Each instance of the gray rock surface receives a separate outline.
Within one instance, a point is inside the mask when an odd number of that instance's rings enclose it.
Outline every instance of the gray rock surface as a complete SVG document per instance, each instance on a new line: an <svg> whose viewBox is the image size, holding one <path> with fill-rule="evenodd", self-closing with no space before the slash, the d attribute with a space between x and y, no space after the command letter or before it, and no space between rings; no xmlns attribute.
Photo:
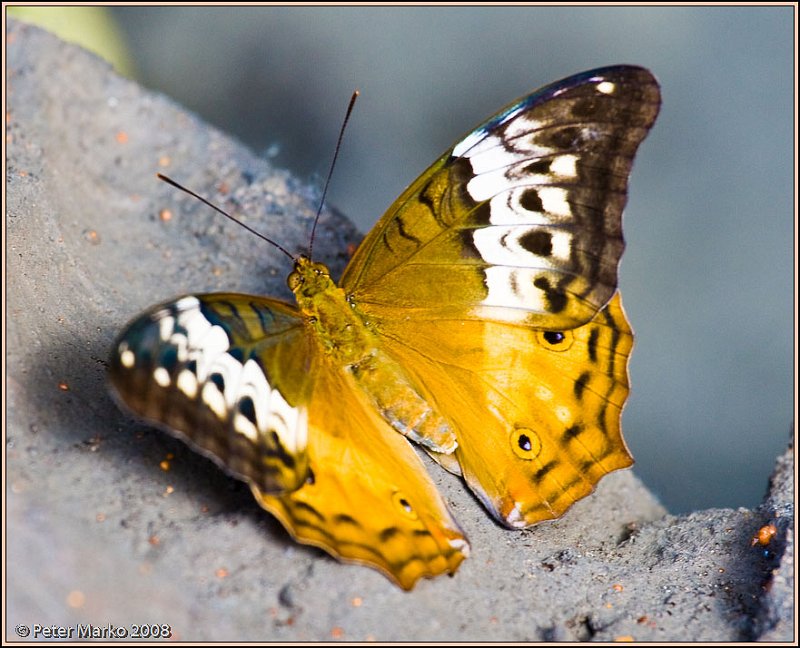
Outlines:
<svg viewBox="0 0 800 648"><path fill-rule="evenodd" d="M789 642L794 636L793 447L780 459L764 504L756 510L710 510L671 517L630 471L615 473L560 520L516 533L496 527L458 479L430 465L430 470L472 543L472 554L454 577L421 582L412 593L404 593L372 569L338 563L319 550L294 544L277 522L255 504L248 490L176 440L122 415L107 395L104 363L111 341L123 324L146 306L189 291L232 290L287 296L285 257L154 178L156 171L166 173L215 200L291 249L303 249L319 194L168 101L114 75L104 62L31 26L8 22L7 309L7 642L39 626L114 625L131 633L134 624L168 624L180 640L463 640L731 641L761 639ZM359 235L340 214L324 212L314 252L338 274ZM771 521L778 532L767 547L751 545L754 533Z"/></svg>

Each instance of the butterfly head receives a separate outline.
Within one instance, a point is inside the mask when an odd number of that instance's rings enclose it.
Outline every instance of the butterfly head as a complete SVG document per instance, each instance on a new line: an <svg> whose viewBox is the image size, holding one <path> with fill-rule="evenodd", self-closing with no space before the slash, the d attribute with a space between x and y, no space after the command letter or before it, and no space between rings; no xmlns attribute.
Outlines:
<svg viewBox="0 0 800 648"><path fill-rule="evenodd" d="M303 254L295 259L294 268L287 280L288 287L295 295L299 303L312 298L317 295L326 291L335 286L328 268L323 263L314 262Z"/></svg>

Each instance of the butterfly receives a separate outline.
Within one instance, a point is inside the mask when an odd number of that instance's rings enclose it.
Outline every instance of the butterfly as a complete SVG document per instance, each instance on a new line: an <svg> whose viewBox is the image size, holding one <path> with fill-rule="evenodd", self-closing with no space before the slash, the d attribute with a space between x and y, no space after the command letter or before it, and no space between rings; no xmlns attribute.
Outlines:
<svg viewBox="0 0 800 648"><path fill-rule="evenodd" d="M660 87L647 69L622 65L583 72L547 86L515 102L463 137L403 192L357 248L337 286L325 265L298 254L287 282L297 303L235 293L183 296L150 309L130 323L115 341L109 366L112 388L127 410L165 428L248 484L259 505L276 516L296 541L320 547L337 558L377 568L405 590L422 578L454 573L469 552L469 544L410 442L414 442L447 470L460 475L497 522L509 528L523 528L561 515L576 501L590 493L605 474L632 465L619 425L628 390L627 362L633 339L617 289L617 268L624 247L621 220L634 154L653 124L660 107Z"/></svg>

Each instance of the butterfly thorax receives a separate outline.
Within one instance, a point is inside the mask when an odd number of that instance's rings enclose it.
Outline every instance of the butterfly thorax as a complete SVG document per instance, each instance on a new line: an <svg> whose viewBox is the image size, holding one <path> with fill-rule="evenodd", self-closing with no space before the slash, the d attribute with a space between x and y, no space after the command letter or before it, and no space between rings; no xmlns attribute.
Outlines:
<svg viewBox="0 0 800 648"><path fill-rule="evenodd" d="M307 324L313 328L317 338L327 353L338 363L345 366L357 363L370 355L376 345L374 335L367 328L363 320L348 301L343 290L337 286L331 277L330 272L324 264L315 262L304 256L299 256L295 262L294 269L286 282L295 295L299 309L305 317Z"/></svg>

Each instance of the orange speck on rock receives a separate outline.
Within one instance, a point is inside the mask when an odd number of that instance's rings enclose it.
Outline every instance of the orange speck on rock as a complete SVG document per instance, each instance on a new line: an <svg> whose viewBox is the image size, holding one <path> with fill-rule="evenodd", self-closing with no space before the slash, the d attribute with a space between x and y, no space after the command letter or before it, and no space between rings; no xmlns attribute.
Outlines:
<svg viewBox="0 0 800 648"><path fill-rule="evenodd" d="M161 156L158 161L158 166L162 168L165 168L171 165L171 158L168 156Z"/></svg>
<svg viewBox="0 0 800 648"><path fill-rule="evenodd" d="M159 546L161 541L160 541L159 537L155 535L151 535L148 539L149 544L153 546Z"/></svg>
<svg viewBox="0 0 800 648"><path fill-rule="evenodd" d="M331 629L331 637L335 639L341 639L344 635L344 631L341 627L337 626L336 626Z"/></svg>
<svg viewBox="0 0 800 648"><path fill-rule="evenodd" d="M60 382L59 381L58 388L62 391L69 391L69 385L64 381Z"/></svg>
<svg viewBox="0 0 800 648"><path fill-rule="evenodd" d="M171 210L167 209L162 209L159 213L159 219L163 222L167 222L171 220L173 216Z"/></svg>
<svg viewBox="0 0 800 648"><path fill-rule="evenodd" d="M360 607L363 603L363 599L360 597L353 597L355 598L351 599L351 603L353 607Z"/></svg>
<svg viewBox="0 0 800 648"><path fill-rule="evenodd" d="M106 517L104 513L97 513L96 517L96 521L100 523L105 521L106 519Z"/></svg>
<svg viewBox="0 0 800 648"><path fill-rule="evenodd" d="M634 637L630 635L622 635L614 638L615 643L616 642L631 642L635 641Z"/></svg>
<svg viewBox="0 0 800 648"><path fill-rule="evenodd" d="M66 602L69 607L74 608L81 608L85 603L85 596L83 592L79 590L73 590L68 593L66 598Z"/></svg>
<svg viewBox="0 0 800 648"><path fill-rule="evenodd" d="M124 131L118 131L116 135L116 141L121 144L125 144L127 143L129 139L128 134Z"/></svg>
<svg viewBox="0 0 800 648"><path fill-rule="evenodd" d="M643 624L648 622L649 621L649 617L647 615L643 615L637 619L637 623L639 624Z"/></svg>
<svg viewBox="0 0 800 648"><path fill-rule="evenodd" d="M777 529L775 525L770 523L761 527L753 537L751 542L751 546L761 545L766 547L771 541L777 534Z"/></svg>
<svg viewBox="0 0 800 648"><path fill-rule="evenodd" d="M223 579L227 577L228 573L227 569L220 567L222 568L218 568L215 572L216 577L220 579Z"/></svg>
<svg viewBox="0 0 800 648"><path fill-rule="evenodd" d="M171 466L169 461L165 460L164 460L159 463L160 468L164 471L169 471Z"/></svg>
<svg viewBox="0 0 800 648"><path fill-rule="evenodd" d="M620 584L614 584L612 588L615 592L622 592L624 589L624 587Z"/></svg>

